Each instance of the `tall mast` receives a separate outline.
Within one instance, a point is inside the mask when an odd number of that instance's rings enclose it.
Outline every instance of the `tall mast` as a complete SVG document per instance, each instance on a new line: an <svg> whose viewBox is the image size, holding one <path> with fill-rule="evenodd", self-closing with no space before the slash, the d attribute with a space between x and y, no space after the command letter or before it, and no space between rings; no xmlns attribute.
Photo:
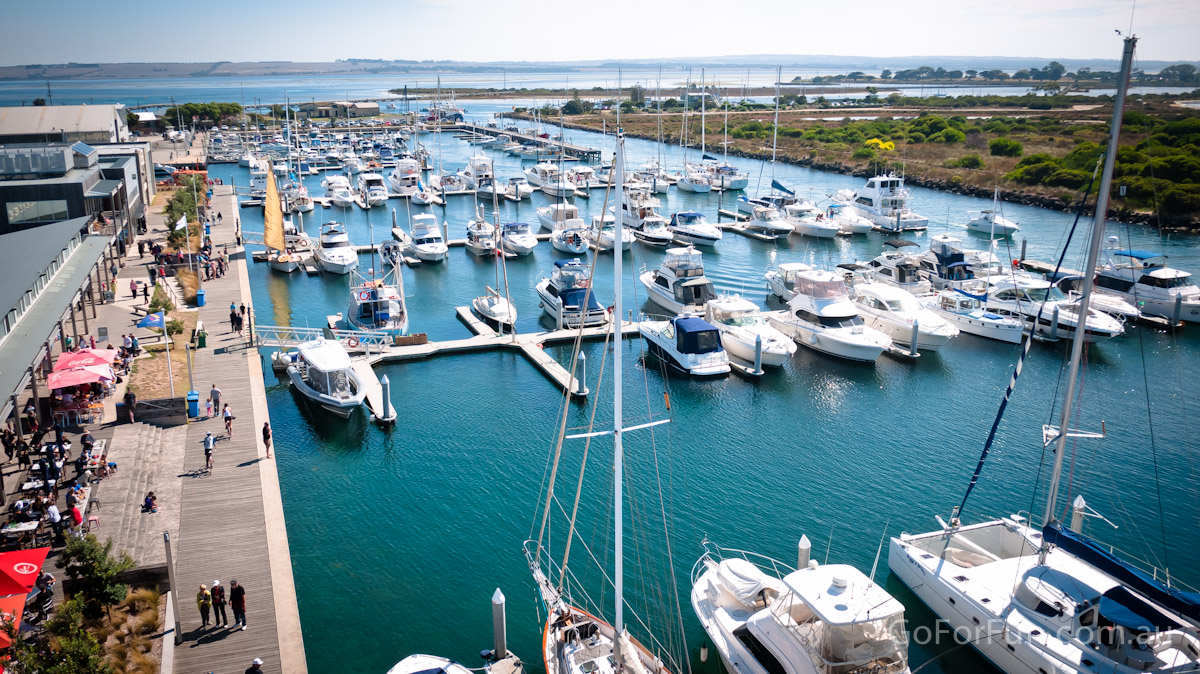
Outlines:
<svg viewBox="0 0 1200 674"><path fill-rule="evenodd" d="M1074 404L1074 395L1086 332L1086 325L1098 256L1105 232L1106 214L1118 144L1133 55L1137 38L1129 36L1124 39L1124 49L1117 94L1115 98L1108 145L1095 206L1094 221L1084 269L1078 315L1072 347L1068 379L1060 420L1059 434L1057 438L1053 472L1050 481L1043 523L1047 524L1056 520L1055 515L1057 493L1059 489L1069 425Z"/></svg>
<svg viewBox="0 0 1200 674"><path fill-rule="evenodd" d="M775 91L775 105L773 127L772 157L771 161L772 169L771 179L774 184L774 174L776 159L777 136L778 126L780 95L781 66L778 66L777 73Z"/></svg>
<svg viewBox="0 0 1200 674"><path fill-rule="evenodd" d="M623 313L622 294L623 260L621 245L623 234L624 191L622 178L615 181L616 197L616 210L618 217L614 218L614 296L613 315L616 333L614 343L614 469L615 567L615 617L614 626L617 637L615 644L619 644L619 638L623 631L623 507L622 390L623 348L622 321ZM623 133L619 127L616 132L617 141L614 162L614 174L622 177L624 173L624 142ZM619 667L622 660L618 653L617 661Z"/></svg>
<svg viewBox="0 0 1200 674"><path fill-rule="evenodd" d="M702 75L700 85L700 92L702 108L701 111L701 121L702 139L701 160L702 162L706 151L706 132L705 119L706 103L705 80L705 71L702 67Z"/></svg>
<svg viewBox="0 0 1200 674"><path fill-rule="evenodd" d="M663 142L662 127L661 71L660 65L656 88L657 112L656 116L657 128L657 141L656 145L658 169L661 174L662 168L662 146Z"/></svg>

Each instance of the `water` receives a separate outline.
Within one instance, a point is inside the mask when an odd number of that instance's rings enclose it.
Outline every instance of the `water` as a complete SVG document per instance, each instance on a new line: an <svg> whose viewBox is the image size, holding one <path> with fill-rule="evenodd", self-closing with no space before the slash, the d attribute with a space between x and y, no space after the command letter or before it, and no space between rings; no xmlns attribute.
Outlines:
<svg viewBox="0 0 1200 674"><path fill-rule="evenodd" d="M550 383L516 352L498 351L384 365L400 422L384 430L360 416L346 424L312 409L267 369L267 391L310 671L382 672L411 652L437 653L476 667L478 650L490 647L490 596L497 586L508 596L509 647L541 672L540 615L520 544L530 535L560 399ZM664 388L670 392L674 421L666 427L627 436L630 527L626 583L634 605L665 621L671 596L655 484L663 484L688 647L698 670L716 674L715 652L703 667L695 654L705 639L686 598L702 538L794 562L796 542L803 533L812 538L814 559L851 563L869 573L884 532L926 531L960 499L1015 361L1016 347L965 336L911 364L883 357L873 366L836 361L802 348L787 366L754 384L734 376L718 381L665 380L657 361L643 361L640 341L626 341L626 415L631 421L662 414ZM1108 439L1070 445L1066 464L1072 489L1121 528L1090 520L1087 530L1143 557L1169 561L1173 577L1200 586L1200 564L1191 553L1200 525L1196 438L1189 421L1200 413L1191 380L1200 369L1200 331L1188 329L1175 336L1133 326L1125 336L1088 349L1078 429L1107 428ZM964 516L969 521L1033 509L1040 520L1042 498L1034 486L1042 460L1040 426L1051 419L1066 348L1035 344L991 457ZM763 272L778 261L808 261L825 267L878 254L883 234L832 241L791 240L776 246L729 234L704 260L718 287L764 303ZM403 270L413 329L440 341L470 335L453 313L496 281L493 265L454 248L445 264ZM272 274L261 264L249 266L256 320L263 324L321 325L326 315L346 310L346 279ZM611 445L597 440L589 459L578 530L595 555L611 563ZM550 325L538 312L533 286L559 255L544 243L531 256L508 263L509 282L523 332ZM1050 260L1072 219L1068 214L1006 204L1005 215L1020 222L1033 259ZM1164 249L1176 267L1200 271L1196 237L1160 238L1150 229L1113 224L1112 230L1139 248ZM989 201L914 188L914 208L932 219L934 235ZM777 165L774 178L816 197L862 184L857 178ZM939 657L923 671L967 671L984 666L970 649L912 645L912 666ZM371 240L363 210L317 209L304 223L312 234L321 220L341 219L357 244ZM662 258L637 244L626 257L625 307L642 308L645 295L630 273ZM885 548L876 577L906 604L912 625L930 624L931 614L887 572ZM563 508L569 508L583 447L568 442L559 481ZM571 561L611 617L612 590L603 591L583 547L576 545ZM451 237L461 237L474 207L471 198L455 197L435 214L449 219ZM715 220L718 196L670 193L663 210L699 209ZM407 202L394 200L370 213L376 242L387 237L393 208L401 225L408 221ZM460 169L475 149L447 134L442 138L443 166ZM505 205L500 219L536 223L535 206L546 202L539 192L533 204ZM604 355L600 343L585 347L595 397L609 404L607 389L593 385ZM658 156L657 144L631 138L627 149L632 167ZM772 169L756 161L732 159L756 184L769 185ZM602 299L612 287L611 255L604 255L595 282ZM571 140L611 151L613 139L571 130ZM518 175L521 162L492 153L500 178ZM244 168L213 166L212 175L247 184ZM261 229L261 210L240 212L245 231ZM587 217L601 211L602 192L578 204ZM1171 539L1165 549L1158 518L1160 494ZM585 425L590 407L573 406L570 424ZM563 527L558 519L551 545L560 556ZM662 148L665 164L677 162L676 148ZM308 178L309 191L320 194L319 178ZM963 232L961 237L979 246L984 240ZM435 135L421 140L436 151ZM1066 261L1079 268L1077 250Z"/></svg>

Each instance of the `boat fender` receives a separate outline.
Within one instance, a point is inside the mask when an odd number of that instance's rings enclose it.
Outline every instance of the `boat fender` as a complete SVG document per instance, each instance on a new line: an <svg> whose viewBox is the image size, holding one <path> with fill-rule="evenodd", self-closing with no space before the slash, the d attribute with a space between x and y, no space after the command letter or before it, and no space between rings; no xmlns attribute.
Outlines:
<svg viewBox="0 0 1200 674"><path fill-rule="evenodd" d="M1015 268L1019 267L1020 263L1020 259L1013 259L1012 262L1012 266Z"/></svg>
<svg viewBox="0 0 1200 674"><path fill-rule="evenodd" d="M360 342L357 337L350 337L348 340L348 346L353 348L358 346Z"/></svg>
<svg viewBox="0 0 1200 674"><path fill-rule="evenodd" d="M606 308L607 313L611 314L610 315L614 313L615 305L611 305Z"/></svg>

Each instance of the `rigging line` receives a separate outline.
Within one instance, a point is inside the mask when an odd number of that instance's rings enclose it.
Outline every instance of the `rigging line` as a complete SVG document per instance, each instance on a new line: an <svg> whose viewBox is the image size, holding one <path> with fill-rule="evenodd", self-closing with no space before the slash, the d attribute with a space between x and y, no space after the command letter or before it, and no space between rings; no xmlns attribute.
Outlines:
<svg viewBox="0 0 1200 674"><path fill-rule="evenodd" d="M652 456L654 461L655 475L658 489L660 510L666 542L667 561L670 571L676 615L678 619L679 633L682 640L683 653L687 653L686 632L684 626L679 591L679 585L676 574L670 537L668 533L669 527L662 486L661 471L657 447L652 440ZM683 658L687 666L687 673L692 672L690 658Z"/></svg>
<svg viewBox="0 0 1200 674"><path fill-rule="evenodd" d="M961 518L961 514L972 491L977 483L993 443L1020 374L1030 351L1034 336L1040 323L1045 303L1041 303L1035 318L1023 343L1021 352L990 429L977 465L959 506L953 510L951 515L952 525ZM1101 166L1098 162L1077 209L1075 219L1067 235L1067 241L1060 254L1053 275L1057 276L1074 233L1083 213L1083 205L1086 201ZM1077 320L1077 329L1085 326L1078 323L1086 321L1082 317ZM1065 426L1067 420L1062 420ZM1064 427L1060 432L1066 432Z"/></svg>

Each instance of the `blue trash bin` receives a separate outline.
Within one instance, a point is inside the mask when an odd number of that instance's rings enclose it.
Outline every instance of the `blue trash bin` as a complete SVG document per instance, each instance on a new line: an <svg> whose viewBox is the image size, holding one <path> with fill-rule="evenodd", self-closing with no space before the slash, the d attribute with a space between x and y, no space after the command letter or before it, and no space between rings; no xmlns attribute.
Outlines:
<svg viewBox="0 0 1200 674"><path fill-rule="evenodd" d="M206 303L205 297L206 291L203 289L198 289L196 293L196 301L198 307L204 307Z"/></svg>
<svg viewBox="0 0 1200 674"><path fill-rule="evenodd" d="M211 224L207 222L206 222L204 226L204 236L207 237L211 237Z"/></svg>
<svg viewBox="0 0 1200 674"><path fill-rule="evenodd" d="M191 418L199 418L199 391L188 391L186 396L188 416Z"/></svg>

